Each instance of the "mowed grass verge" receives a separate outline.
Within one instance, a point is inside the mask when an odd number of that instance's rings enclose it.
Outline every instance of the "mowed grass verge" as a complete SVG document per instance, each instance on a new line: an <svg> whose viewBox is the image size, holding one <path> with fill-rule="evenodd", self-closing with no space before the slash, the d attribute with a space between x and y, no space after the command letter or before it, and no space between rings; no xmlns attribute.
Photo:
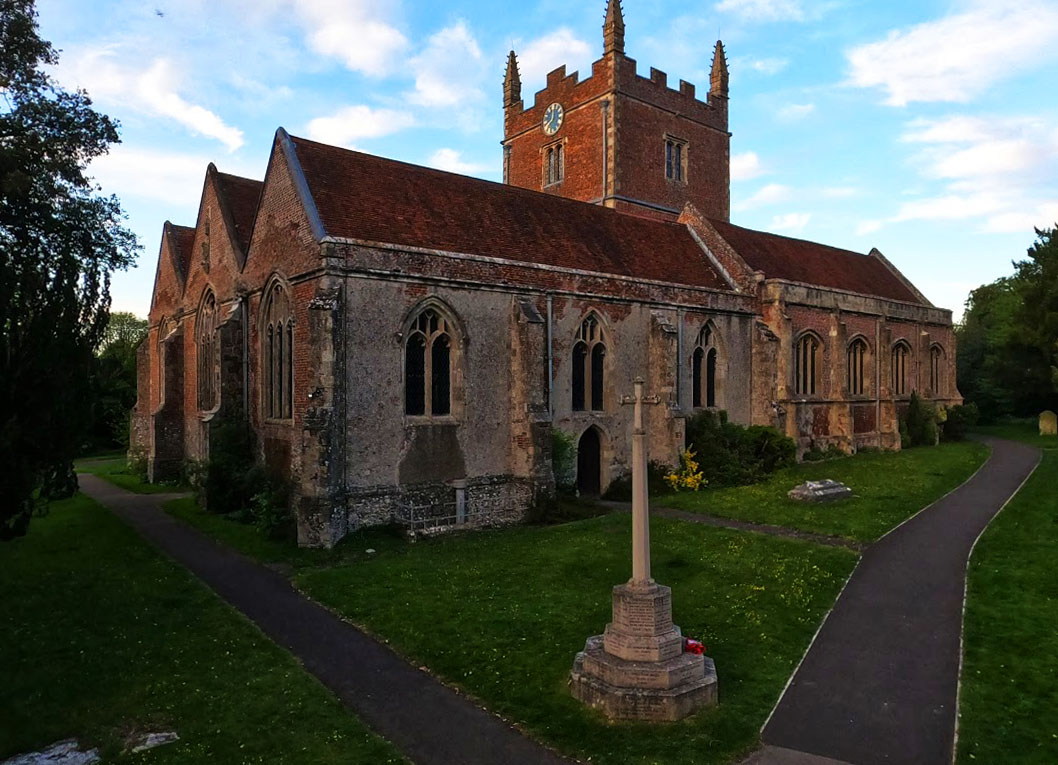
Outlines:
<svg viewBox="0 0 1058 765"><path fill-rule="evenodd" d="M76 472L89 473L99 477L129 491L142 494L171 493L187 491L187 487L172 483L162 483L152 484L145 481L139 476L129 471L126 458L123 454L112 454L95 457L88 457L76 460L74 464Z"/></svg>
<svg viewBox="0 0 1058 765"><path fill-rule="evenodd" d="M630 575L630 516L619 514L551 527L526 527L451 535L411 544L375 535L356 535L344 545L359 556L347 564L297 570L294 581L302 590L388 642L400 653L481 700L489 708L567 754L604 763L724 763L756 746L759 729L858 558L849 550L656 518L651 522L655 578L673 589L674 617L686 635L703 639L718 666L720 707L670 725L610 724L571 697L566 683L574 656L589 635L599 634L611 617L611 589Z"/></svg>
<svg viewBox="0 0 1058 765"><path fill-rule="evenodd" d="M334 696L248 622L187 573L151 549L134 532L87 497L81 496L53 505L47 517L34 519L27 537L0 545L0 601L5 605L0 640L3 668L0 692L0 759L71 737L101 749L105 762L196 763L284 762L293 763L399 762L400 755L348 713ZM180 741L141 755L121 754L124 739L135 732L177 730Z"/></svg>
<svg viewBox="0 0 1058 765"><path fill-rule="evenodd" d="M989 449L980 443L968 441L894 452L870 452L823 462L803 463L776 473L763 483L747 486L704 490L694 493L669 494L652 500L655 504L722 517L844 537L863 542L873 541L904 520L966 481L987 459ZM855 494L850 498L821 504L792 501L786 493L801 482L830 478L848 485Z"/></svg>
<svg viewBox="0 0 1058 765"><path fill-rule="evenodd" d="M1058 699L1058 582L1054 575L1058 550L1058 449L1044 450L1042 462L1021 491L993 521L978 542L969 566L964 632L964 656L960 702L958 757L959 763L1058 763L1058 729L1053 721Z"/></svg>

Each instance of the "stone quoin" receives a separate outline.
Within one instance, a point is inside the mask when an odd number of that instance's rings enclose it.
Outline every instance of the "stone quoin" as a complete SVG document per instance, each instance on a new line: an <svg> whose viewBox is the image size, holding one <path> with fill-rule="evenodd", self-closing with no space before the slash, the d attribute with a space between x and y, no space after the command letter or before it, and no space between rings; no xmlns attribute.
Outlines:
<svg viewBox="0 0 1058 765"><path fill-rule="evenodd" d="M398 522L415 531L520 521L528 508L552 495L551 432L559 429L577 440L579 490L593 495L630 470L629 416L618 395L640 371L665 403L652 418L645 440L653 459L676 464L687 416L703 408L724 409L734 423L774 425L805 449L899 448L898 417L914 390L943 407L958 403L951 312L934 306L877 250L863 254L743 228L730 222L729 74L724 46L716 43L709 85L701 89L652 69L646 77L625 53L623 9L613 0L606 7L602 54L585 80L559 67L531 99L524 99L516 52L509 54L503 86L503 184L484 181L328 146L277 131L261 182L206 168L197 221L191 226L164 224L146 340L139 349L138 398L131 424L132 449L146 457L152 481L174 477L185 461L207 458L220 422L249 422L260 461L291 481L300 544L328 547L359 526Z"/></svg>

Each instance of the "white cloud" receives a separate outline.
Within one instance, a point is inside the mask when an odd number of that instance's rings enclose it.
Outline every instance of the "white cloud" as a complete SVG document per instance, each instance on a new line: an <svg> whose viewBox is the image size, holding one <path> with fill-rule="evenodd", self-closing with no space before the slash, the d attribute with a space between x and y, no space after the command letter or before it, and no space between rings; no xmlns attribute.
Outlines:
<svg viewBox="0 0 1058 765"><path fill-rule="evenodd" d="M567 68L567 75L579 70L582 80L591 74L590 67L595 51L594 47L578 37L568 28L562 27L555 31L531 41L517 52L520 73L523 86L523 100L527 103L532 103L532 93L543 88L547 74L552 70L564 64Z"/></svg>
<svg viewBox="0 0 1058 765"><path fill-rule="evenodd" d="M883 225L883 221L875 220L866 220L859 223L856 228L856 234L859 236L863 236L877 231L881 229Z"/></svg>
<svg viewBox="0 0 1058 765"><path fill-rule="evenodd" d="M442 29L429 39L426 49L419 55L413 58L410 63L415 76L415 90L409 96L410 101L419 105L431 107L447 107L481 99L485 96L480 87L482 76L482 53L474 37L462 20L453 25Z"/></svg>
<svg viewBox="0 0 1058 765"><path fill-rule="evenodd" d="M778 73L785 69L789 63L787 59L783 58L773 58L754 60L749 66L754 70L765 75L773 75Z"/></svg>
<svg viewBox="0 0 1058 765"><path fill-rule="evenodd" d="M771 228L778 231L784 231L792 233L800 233L807 225L811 218L811 213L790 213L773 216Z"/></svg>
<svg viewBox="0 0 1058 765"><path fill-rule="evenodd" d="M732 181L739 181L752 179L758 177L764 173L759 157L755 152L751 151L733 155L730 160L730 173Z"/></svg>
<svg viewBox="0 0 1058 765"><path fill-rule="evenodd" d="M468 175L486 172L494 169L491 164L469 162L464 160L461 152L450 148L441 148L434 152L427 161L427 165L441 170Z"/></svg>
<svg viewBox="0 0 1058 765"><path fill-rule="evenodd" d="M1053 179L1058 175L1058 128L1042 119L1033 117L996 117L959 115L942 119L912 121L902 138L906 142L924 147L912 158L925 178L945 181L945 187L939 195L912 200L902 205L892 222L911 220L952 220L981 219L980 230L988 232L1030 231L1033 225L1052 225L1053 200L1056 193Z"/></svg>
<svg viewBox="0 0 1058 765"><path fill-rule="evenodd" d="M175 66L166 58L155 58L145 66L124 65L118 62L116 50L112 47L89 48L69 57L68 62L59 67L57 74L59 81L69 87L83 87L96 100L125 106L146 114L171 119L183 125L193 133L221 141L231 152L239 148L244 144L242 131L226 123L215 113L182 97L179 93L181 83Z"/></svg>
<svg viewBox="0 0 1058 765"><path fill-rule="evenodd" d="M385 76L397 64L408 43L403 33L394 25L389 17L399 4L382 0L291 0L291 6L295 9L307 31L309 45L317 53L340 60L348 69L372 76Z"/></svg>
<svg viewBox="0 0 1058 765"><path fill-rule="evenodd" d="M802 21L806 16L800 0L723 0L715 5L716 11L730 13L746 21Z"/></svg>
<svg viewBox="0 0 1058 765"><path fill-rule="evenodd" d="M1053 59L1058 48L1058 4L1044 0L1011 0L1001 3L990 0L972 0L964 11L902 30L892 30L884 40L857 47L847 52L851 84L862 87L879 87L886 91L886 104L900 106L917 101L967 102L1000 80Z"/></svg>
<svg viewBox="0 0 1058 765"><path fill-rule="evenodd" d="M354 142L361 139L382 137L410 127L415 124L414 117L406 111L381 108L377 109L364 105L355 105L342 108L330 116L315 118L308 123L307 129L308 137L321 142L353 148Z"/></svg>
<svg viewBox="0 0 1058 765"><path fill-rule="evenodd" d="M122 143L111 148L111 152L94 160L90 166L90 171L105 193L117 195L124 199L131 197L160 201L183 208L196 203L200 197L204 178L209 159L203 156L130 147Z"/></svg>
<svg viewBox="0 0 1058 765"><path fill-rule="evenodd" d="M790 187L779 184L768 184L749 197L733 205L733 209L737 211L743 211L784 201L790 198L792 191Z"/></svg>
<svg viewBox="0 0 1058 765"><path fill-rule="evenodd" d="M790 122L796 121L804 118L811 114L815 111L815 105L810 103L808 104L790 104L781 108L776 115L781 121Z"/></svg>

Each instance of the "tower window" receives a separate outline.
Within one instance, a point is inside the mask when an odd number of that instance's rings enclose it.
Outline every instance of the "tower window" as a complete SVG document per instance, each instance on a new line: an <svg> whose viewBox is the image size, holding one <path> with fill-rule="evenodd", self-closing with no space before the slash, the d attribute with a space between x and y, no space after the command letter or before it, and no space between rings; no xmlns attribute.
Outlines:
<svg viewBox="0 0 1058 765"><path fill-rule="evenodd" d="M545 152L545 172L544 185L547 186L561 182L564 177L564 149L562 144L558 143L548 147Z"/></svg>
<svg viewBox="0 0 1058 765"><path fill-rule="evenodd" d="M684 182L686 178L686 161L687 147L686 142L676 138L668 137L665 142L665 166L666 178L678 182Z"/></svg>

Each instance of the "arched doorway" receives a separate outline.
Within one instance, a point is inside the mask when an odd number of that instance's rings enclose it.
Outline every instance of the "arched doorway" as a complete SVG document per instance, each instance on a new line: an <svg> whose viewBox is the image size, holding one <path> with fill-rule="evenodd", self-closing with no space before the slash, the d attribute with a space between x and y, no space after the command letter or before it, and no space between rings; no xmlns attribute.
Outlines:
<svg viewBox="0 0 1058 765"><path fill-rule="evenodd" d="M597 496L601 494L601 448L599 432L595 427L589 427L582 435L578 443L577 452L577 483L579 494L583 496Z"/></svg>

